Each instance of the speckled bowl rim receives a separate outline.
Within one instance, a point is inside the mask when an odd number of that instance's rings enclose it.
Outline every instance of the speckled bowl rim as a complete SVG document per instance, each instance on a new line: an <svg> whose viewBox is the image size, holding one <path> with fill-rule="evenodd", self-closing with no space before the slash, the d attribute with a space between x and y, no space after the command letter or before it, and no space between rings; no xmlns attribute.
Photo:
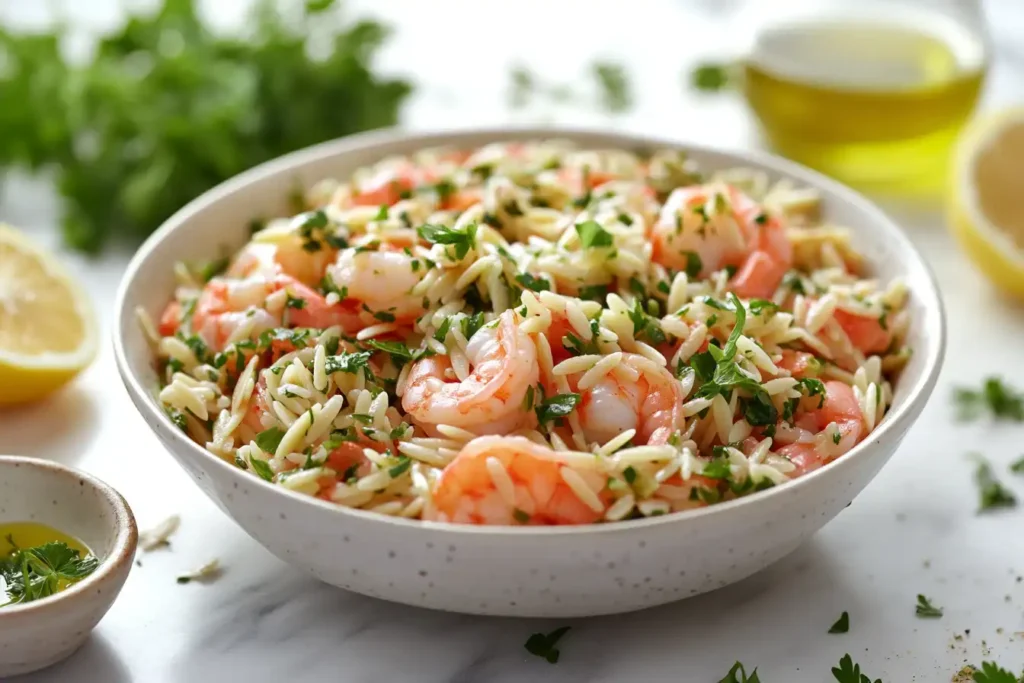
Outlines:
<svg viewBox="0 0 1024 683"><path fill-rule="evenodd" d="M27 603L0 608L0 629L19 617L30 613L36 615L46 612L54 614L66 608L68 604L86 595L91 589L107 580L126 563L132 563L137 548L138 532L134 516L127 502L119 492L101 480L86 472L47 460L22 456L0 455L0 470L7 466L25 466L48 472L53 476L69 477L75 481L83 482L99 493L110 505L114 512L108 525L116 531L112 550L108 556L101 561L93 573L57 594Z"/></svg>
<svg viewBox="0 0 1024 683"><path fill-rule="evenodd" d="M795 495L800 488L819 485L826 473L853 466L855 459L866 457L888 434L908 429L920 414L936 384L946 348L946 316L933 271L898 225L870 200L845 185L801 165L766 152L726 149L689 141L606 130L572 127L502 126L427 132L406 132L396 128L371 131L314 145L260 164L212 188L175 213L147 239L132 258L119 286L115 304L116 327L113 342L117 368L132 400L152 430L154 421L163 422L176 445L189 451L209 468L217 468L247 485L264 487L337 515L351 516L384 524L408 526L423 530L472 535L508 534L534 536L626 533L635 529L674 524L691 524L713 515L726 515L743 506L757 505L778 496ZM511 140L600 138L608 148L672 148L734 158L737 164L754 166L794 179L828 193L843 203L853 205L871 222L877 224L906 260L901 261L903 272L922 271L922 287L913 289L913 296L921 302L926 317L921 322L924 348L914 348L914 354L925 354L925 365L903 402L871 432L872 439L861 442L848 453L817 470L761 492L695 510L607 524L560 526L479 526L405 519L338 505L286 489L251 475L202 448L173 425L132 371L125 350L125 331L138 324L135 311L125 309L129 292L140 279L142 265L170 234L212 205L258 180L292 171L324 159L371 151L377 147L402 143L412 147L457 146L471 139L478 145L483 138L493 141Z"/></svg>

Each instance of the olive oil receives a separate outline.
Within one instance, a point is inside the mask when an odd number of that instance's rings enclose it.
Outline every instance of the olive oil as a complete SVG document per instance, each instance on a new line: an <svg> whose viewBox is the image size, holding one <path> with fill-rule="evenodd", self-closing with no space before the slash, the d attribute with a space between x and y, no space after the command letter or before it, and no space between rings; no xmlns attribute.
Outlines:
<svg viewBox="0 0 1024 683"><path fill-rule="evenodd" d="M782 22L762 27L743 65L743 89L771 144L782 154L852 184L896 191L928 190L942 185L951 144L978 100L985 69L985 49L981 36L953 20L927 11L875 5L875 12L847 15L835 13L790 17Z"/></svg>

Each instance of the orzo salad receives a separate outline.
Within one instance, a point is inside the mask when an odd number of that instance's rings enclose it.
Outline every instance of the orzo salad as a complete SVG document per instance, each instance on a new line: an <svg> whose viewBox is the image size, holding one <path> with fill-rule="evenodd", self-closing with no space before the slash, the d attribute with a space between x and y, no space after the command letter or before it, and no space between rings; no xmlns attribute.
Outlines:
<svg viewBox="0 0 1024 683"><path fill-rule="evenodd" d="M679 151L590 150L559 141L491 144L475 150L432 149L358 170L349 181L325 180L306 192L301 213L255 227L250 241L232 257L204 264L178 264L176 295L157 322L141 316L158 355L159 401L175 424L214 454L276 485L346 506L408 518L476 524L527 525L611 522L688 510L753 493L813 471L850 450L880 423L893 395L890 383L908 357L906 287L868 278L847 230L821 221L815 193L744 168L705 174Z"/></svg>

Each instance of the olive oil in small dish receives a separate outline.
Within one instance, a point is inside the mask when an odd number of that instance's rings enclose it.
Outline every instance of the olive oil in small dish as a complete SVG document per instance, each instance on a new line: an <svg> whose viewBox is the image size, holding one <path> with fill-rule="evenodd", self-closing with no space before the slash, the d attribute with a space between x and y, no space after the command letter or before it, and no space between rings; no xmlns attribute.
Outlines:
<svg viewBox="0 0 1024 683"><path fill-rule="evenodd" d="M83 543L73 537L47 525L34 522L0 523L0 608L27 603L54 595L66 589L92 573L98 565L98 560Z"/></svg>
<svg viewBox="0 0 1024 683"><path fill-rule="evenodd" d="M939 10L942 3L875 2L864 0L854 2L801 3L789 7L767 2L778 12L759 17L743 65L743 91L773 148L784 155L860 187L910 193L942 186L951 145L979 99L987 64L985 40L979 24Z"/></svg>

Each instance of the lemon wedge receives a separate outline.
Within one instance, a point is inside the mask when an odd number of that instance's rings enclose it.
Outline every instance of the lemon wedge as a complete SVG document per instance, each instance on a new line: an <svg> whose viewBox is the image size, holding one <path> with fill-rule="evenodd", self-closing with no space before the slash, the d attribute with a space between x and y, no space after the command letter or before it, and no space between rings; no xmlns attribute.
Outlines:
<svg viewBox="0 0 1024 683"><path fill-rule="evenodd" d="M949 224L967 254L987 277L1002 290L1016 297L1024 298L1024 108L1015 108L984 117L972 123L962 134L955 153L951 191L948 196Z"/></svg>
<svg viewBox="0 0 1024 683"><path fill-rule="evenodd" d="M91 362L96 353L97 341L96 325L92 309L81 285L75 282L53 256L31 242L13 228L0 224L0 405L20 404L40 399L54 392L72 379Z"/></svg>

